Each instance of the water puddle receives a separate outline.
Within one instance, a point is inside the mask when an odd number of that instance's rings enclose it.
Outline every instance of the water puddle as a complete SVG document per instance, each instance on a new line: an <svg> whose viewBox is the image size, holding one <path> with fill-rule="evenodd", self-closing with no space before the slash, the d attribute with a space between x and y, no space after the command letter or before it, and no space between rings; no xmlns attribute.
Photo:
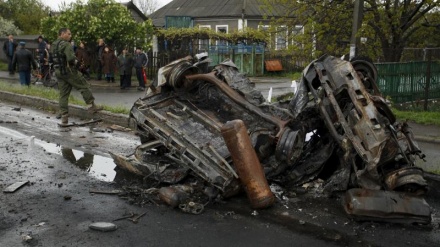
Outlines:
<svg viewBox="0 0 440 247"><path fill-rule="evenodd" d="M0 133L2 133L18 139L25 140L28 144L28 149L32 150L36 145L42 147L47 152L63 156L67 160L72 164L78 167L83 170L87 171L90 175L100 180L109 182L113 181L116 175L116 171L114 169L116 165L111 157L106 157L82 151L61 146L53 143L49 143L42 140L38 139L33 136L28 136L16 131L0 126Z"/></svg>

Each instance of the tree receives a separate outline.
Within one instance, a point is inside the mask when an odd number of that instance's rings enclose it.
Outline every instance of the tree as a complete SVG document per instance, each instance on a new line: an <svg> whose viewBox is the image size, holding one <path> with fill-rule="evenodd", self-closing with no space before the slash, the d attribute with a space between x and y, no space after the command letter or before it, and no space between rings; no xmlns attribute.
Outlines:
<svg viewBox="0 0 440 247"><path fill-rule="evenodd" d="M22 31L15 26L12 21L6 20L0 16L0 36L4 37L10 34L15 35L19 35Z"/></svg>
<svg viewBox="0 0 440 247"><path fill-rule="evenodd" d="M77 2L64 6L61 11L60 15L44 18L42 21L42 33L50 40L56 40L58 31L62 27L67 27L71 30L73 35L72 39L85 41L90 44L95 44L98 38L104 38L107 44L113 45L115 49L119 49L124 46L133 47L142 47L147 49L151 40L153 29L150 21L146 21L142 23L137 23L131 16L129 10L119 3L117 3L113 0L90 0L85 5L81 0L77 0Z"/></svg>
<svg viewBox="0 0 440 247"><path fill-rule="evenodd" d="M271 43L277 43L277 39L287 43L287 50L296 56L307 59L316 58L325 53L337 55L342 55L348 53L349 49L349 43L351 32L351 23L353 4L351 1L319 0L299 1L283 0L260 0L262 7L272 14L272 16L280 16L276 18L269 16L265 17L272 20L269 31L273 37ZM273 44L271 47L276 48Z"/></svg>
<svg viewBox="0 0 440 247"><path fill-rule="evenodd" d="M158 4L157 0L136 0L132 2L146 15L148 15L156 11L158 6Z"/></svg>
<svg viewBox="0 0 440 247"><path fill-rule="evenodd" d="M420 21L422 27L414 32L409 41L410 47L418 47L422 48L429 47L440 47L440 10L435 12L429 13Z"/></svg>
<svg viewBox="0 0 440 247"><path fill-rule="evenodd" d="M23 31L23 34L38 34L40 27L40 21L44 18L49 15L50 8L46 6L39 0L0 0L0 15L5 19L13 22L16 27Z"/></svg>
<svg viewBox="0 0 440 247"><path fill-rule="evenodd" d="M414 34L421 29L426 28L422 25L425 16L430 12L437 11L440 4L438 0L402 0L398 1L392 0L365 0L365 16L364 21L375 35L375 37L380 43L383 55L384 61L399 62L404 49L410 42ZM419 43L424 43L422 38Z"/></svg>
<svg viewBox="0 0 440 247"><path fill-rule="evenodd" d="M354 6L353 1L335 0L325 0L321 1L311 0L307 1L301 0L260 0L265 8L271 8L283 17L274 19L272 23L276 26L286 25L292 27L299 25L305 26L302 33L289 33L289 49L296 53L301 53L305 55L311 54L316 57L324 53L335 55L341 55L349 52L348 42L350 38ZM413 38L415 33L427 29L425 16L437 14L440 1L434 0L365 0L363 24L357 35L368 40L361 46L360 54L371 57L375 60L394 61L399 61L405 47L409 44L418 46L426 42L422 39ZM282 4L282 8L270 7Z"/></svg>

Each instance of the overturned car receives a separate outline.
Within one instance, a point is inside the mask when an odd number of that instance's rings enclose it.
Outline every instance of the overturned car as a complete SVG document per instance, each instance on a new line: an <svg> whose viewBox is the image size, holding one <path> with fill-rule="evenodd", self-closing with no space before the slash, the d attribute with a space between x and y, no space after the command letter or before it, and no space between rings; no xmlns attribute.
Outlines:
<svg viewBox="0 0 440 247"><path fill-rule="evenodd" d="M142 144L137 147L134 158L111 154L118 166L140 175L152 177L160 183L159 197L171 206L178 206L182 209L194 208L195 203L188 199L196 188L211 197L220 196L224 198L232 196L244 189L253 208L258 209L271 206L276 201L269 184L281 184L286 190L320 178L324 181L322 188L325 194L345 191L344 210L355 218L397 221L407 218L412 222L429 223L431 219L430 208L422 197L428 188L421 169L414 166L415 158L424 158L407 123L398 122L376 86L377 73L373 64L365 60L348 61L332 56L324 56L312 62L304 69L297 91L291 98L274 103L267 102L251 81L230 61L225 61L208 71L210 59L206 56L183 58L161 68L156 79L144 97L135 102L130 114L136 125ZM182 187L188 177L202 181L194 188Z"/></svg>

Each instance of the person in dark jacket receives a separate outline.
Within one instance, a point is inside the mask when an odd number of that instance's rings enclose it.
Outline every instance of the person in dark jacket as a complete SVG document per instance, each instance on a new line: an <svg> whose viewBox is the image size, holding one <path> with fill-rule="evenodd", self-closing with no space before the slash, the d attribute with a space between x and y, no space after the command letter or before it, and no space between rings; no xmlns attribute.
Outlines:
<svg viewBox="0 0 440 247"><path fill-rule="evenodd" d="M110 82L114 82L114 76L116 68L117 58L114 52L110 47L111 46L106 45L104 49L104 51L101 57L102 71L102 73L104 73L106 81L109 83Z"/></svg>
<svg viewBox="0 0 440 247"><path fill-rule="evenodd" d="M83 74L85 78L89 80L90 78L89 67L90 69L90 57L88 52L85 46L85 42L83 41L81 41L78 48L76 50L75 54L79 63L78 70Z"/></svg>
<svg viewBox="0 0 440 247"><path fill-rule="evenodd" d="M131 87L131 79L134 62L132 55L128 53L128 52L127 48L123 48L122 52L118 57L117 63L119 71L120 77L120 88L123 89Z"/></svg>
<svg viewBox="0 0 440 247"><path fill-rule="evenodd" d="M101 60L102 54L104 50L105 44L104 39L98 39L98 44L96 48L97 58L97 72L96 70L97 76L97 80L101 80L102 76L102 65Z"/></svg>
<svg viewBox="0 0 440 247"><path fill-rule="evenodd" d="M51 78L52 77L50 69L51 57L51 55L49 51L50 47L50 43L46 43L46 46L43 52L43 59L42 63L40 60L41 71L42 75L42 79L45 81L49 81Z"/></svg>
<svg viewBox="0 0 440 247"><path fill-rule="evenodd" d="M41 35L37 38L38 42L38 47L36 51L37 51L38 55L38 60L41 65L45 64L44 63L44 60L45 52L47 44L44 40L44 39Z"/></svg>
<svg viewBox="0 0 440 247"><path fill-rule="evenodd" d="M8 40L5 41L3 45L3 51L7 58L8 62L8 70L10 75L14 74L14 69L12 64L12 60L16 49L17 47L17 43L14 39L12 34L8 36Z"/></svg>
<svg viewBox="0 0 440 247"><path fill-rule="evenodd" d="M20 84L23 85L29 86L30 84L31 70L31 66L34 70L37 68L37 64L34 59L32 52L27 49L25 49L25 42L21 41L19 44L20 46L19 48L14 55L12 63L13 63L13 68L18 67L19 76L20 80Z"/></svg>
<svg viewBox="0 0 440 247"><path fill-rule="evenodd" d="M138 90L140 91L144 91L146 82L144 78L144 68L147 64L148 63L148 59L145 53L142 52L140 48L136 48L135 62L134 66L136 70L136 75L139 83Z"/></svg>

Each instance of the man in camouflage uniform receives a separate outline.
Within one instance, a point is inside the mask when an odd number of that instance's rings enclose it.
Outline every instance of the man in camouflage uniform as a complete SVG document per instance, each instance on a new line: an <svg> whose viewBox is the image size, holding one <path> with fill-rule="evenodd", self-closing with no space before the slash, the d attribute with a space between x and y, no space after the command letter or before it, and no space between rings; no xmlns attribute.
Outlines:
<svg viewBox="0 0 440 247"><path fill-rule="evenodd" d="M56 76L59 81L59 91L60 95L59 100L59 105L62 124L68 124L68 101L72 88L74 88L80 92L86 104L91 105L88 109L89 113L94 113L104 109L100 106L95 105L94 101L95 99L90 89L90 85L86 80L78 69L79 64L75 56L74 51L70 43L71 37L71 31L67 28L61 28L58 33L58 39L51 45L51 53L53 54L54 62L56 69Z"/></svg>

